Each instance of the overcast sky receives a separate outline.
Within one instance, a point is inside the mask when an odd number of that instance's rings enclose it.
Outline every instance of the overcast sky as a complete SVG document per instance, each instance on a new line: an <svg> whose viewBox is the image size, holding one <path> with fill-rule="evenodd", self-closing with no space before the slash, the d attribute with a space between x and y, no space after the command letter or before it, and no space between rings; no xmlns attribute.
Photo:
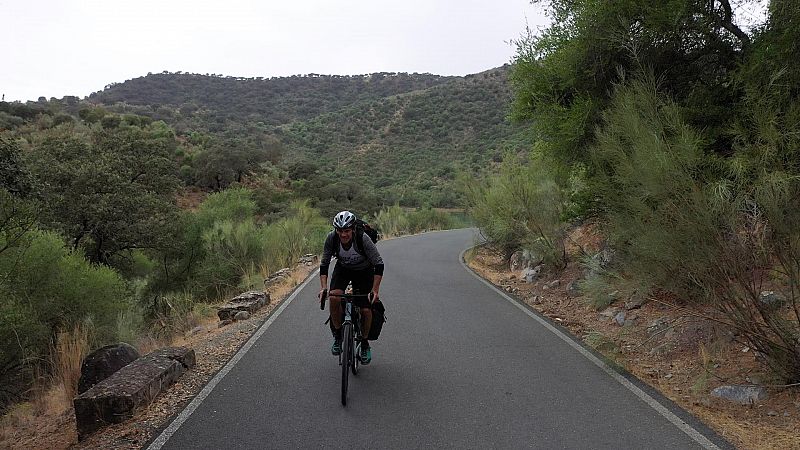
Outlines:
<svg viewBox="0 0 800 450"><path fill-rule="evenodd" d="M444 75L463 75L483 71L510 62L516 50L510 41L520 37L528 24L533 30L545 24L546 18L526 0L117 0L0 0L0 93L8 100L35 100L40 96L61 98L66 95L84 97L108 84L166 70L248 77L288 76L295 74L360 74L376 72L426 72Z"/></svg>

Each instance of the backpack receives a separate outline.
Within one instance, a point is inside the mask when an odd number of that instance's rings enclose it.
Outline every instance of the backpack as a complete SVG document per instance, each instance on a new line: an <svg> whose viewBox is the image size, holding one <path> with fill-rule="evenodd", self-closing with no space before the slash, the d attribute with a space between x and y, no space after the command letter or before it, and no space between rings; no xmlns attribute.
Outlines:
<svg viewBox="0 0 800 450"><path fill-rule="evenodd" d="M371 239L373 243L377 243L381 237L380 233L374 228L364 221L360 219L356 219L354 234L355 234L355 239L356 249L358 253L364 255L363 246L363 236L366 234ZM335 241L335 245L338 249L339 242L338 235L334 233Z"/></svg>
<svg viewBox="0 0 800 450"><path fill-rule="evenodd" d="M380 239L381 236L377 230L364 221L360 219L356 219L356 224L355 228L357 237L361 235L363 239L363 234L367 234L373 242L373 243L377 243ZM363 248L363 245L360 246Z"/></svg>
<svg viewBox="0 0 800 450"><path fill-rule="evenodd" d="M382 302L378 301L371 304L372 314L372 320L370 328L368 335L368 340L377 340L381 332L384 322L386 322L385 308Z"/></svg>

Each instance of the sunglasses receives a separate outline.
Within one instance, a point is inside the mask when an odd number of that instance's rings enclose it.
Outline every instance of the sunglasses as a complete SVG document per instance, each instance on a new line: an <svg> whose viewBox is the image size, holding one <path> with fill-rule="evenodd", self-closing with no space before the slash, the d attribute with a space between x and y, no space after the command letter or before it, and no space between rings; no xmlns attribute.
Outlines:
<svg viewBox="0 0 800 450"><path fill-rule="evenodd" d="M335 230L338 232L343 232L347 230L353 230L353 228L352 227L346 228L340 228L336 227Z"/></svg>

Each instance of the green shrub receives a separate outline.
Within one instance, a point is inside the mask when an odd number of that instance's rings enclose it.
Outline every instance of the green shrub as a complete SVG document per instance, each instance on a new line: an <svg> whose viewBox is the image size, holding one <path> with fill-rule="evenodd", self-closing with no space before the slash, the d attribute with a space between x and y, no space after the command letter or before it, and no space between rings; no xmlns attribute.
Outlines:
<svg viewBox="0 0 800 450"><path fill-rule="evenodd" d="M432 207L416 209L408 214L409 230L412 233L416 233L429 230L439 230L452 228L454 223L452 217L446 212L434 210Z"/></svg>
<svg viewBox="0 0 800 450"><path fill-rule="evenodd" d="M607 233L616 253L613 265L616 276L642 290L665 289L690 302L706 301L722 313L725 321L738 330L747 342L765 356L765 361L780 377L792 383L800 380L800 317L799 311L800 267L800 184L796 162L799 107L781 107L779 95L772 99L767 91L748 97L749 112L739 125L737 154L723 160L705 153L702 136L685 123L677 106L657 95L654 81L633 83L618 90L597 137L597 144L592 150L597 178L598 197L607 218ZM765 304L761 297L762 288L773 285L787 295L784 307Z"/></svg>
<svg viewBox="0 0 800 450"><path fill-rule="evenodd" d="M307 202L296 202L289 207L289 216L262 228L262 241L264 245L264 257L260 264L263 274L267 275L282 268L290 266L305 254L310 253L316 254L321 252L325 237L330 230L327 220L321 217L318 211L310 207Z"/></svg>
<svg viewBox="0 0 800 450"><path fill-rule="evenodd" d="M376 227L387 237L403 235L410 229L408 216L403 208L396 204L392 206L385 208L378 212L375 222Z"/></svg>
<svg viewBox="0 0 800 450"><path fill-rule="evenodd" d="M195 221L200 230L206 230L211 228L215 222L227 221L240 222L253 218L257 208L256 203L252 197L252 192L245 188L232 188L209 195L200 206L195 216Z"/></svg>
<svg viewBox="0 0 800 450"><path fill-rule="evenodd" d="M529 249L542 256L545 261L561 266L566 263L566 254L564 244L565 225L562 221L565 204L563 191L556 183L549 166L543 158L535 157L526 165L519 162L518 158L507 156L502 164L498 175L482 181L476 181L472 178L461 180L466 192L468 212L491 244L502 250L507 257L520 248Z"/></svg>
<svg viewBox="0 0 800 450"><path fill-rule="evenodd" d="M77 325L92 324L92 345L99 346L119 339L118 316L130 308L130 296L123 278L111 268L90 264L81 252L68 249L60 236L54 233L31 229L15 240L8 242L6 234L0 234L0 248L6 248L0 255L0 296L3 300L0 304L0 385L4 386L0 397L0 401L13 399L29 385L35 372L52 370L52 365L48 360L51 344L60 330L71 329Z"/></svg>

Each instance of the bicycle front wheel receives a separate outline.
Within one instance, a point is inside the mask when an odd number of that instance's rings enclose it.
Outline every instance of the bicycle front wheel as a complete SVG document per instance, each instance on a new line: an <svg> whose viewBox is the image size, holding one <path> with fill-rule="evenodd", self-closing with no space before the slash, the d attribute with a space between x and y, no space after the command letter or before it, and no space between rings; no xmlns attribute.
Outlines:
<svg viewBox="0 0 800 450"><path fill-rule="evenodd" d="M353 375L357 375L360 362L360 355L359 357L360 349L360 343L354 338L354 345L351 347L353 348L351 360L351 370Z"/></svg>
<svg viewBox="0 0 800 450"><path fill-rule="evenodd" d="M353 331L351 323L344 323L342 329L342 373L341 396L341 402L343 406L346 406L347 401L348 381L350 366L352 363L352 357L354 353L353 344Z"/></svg>

